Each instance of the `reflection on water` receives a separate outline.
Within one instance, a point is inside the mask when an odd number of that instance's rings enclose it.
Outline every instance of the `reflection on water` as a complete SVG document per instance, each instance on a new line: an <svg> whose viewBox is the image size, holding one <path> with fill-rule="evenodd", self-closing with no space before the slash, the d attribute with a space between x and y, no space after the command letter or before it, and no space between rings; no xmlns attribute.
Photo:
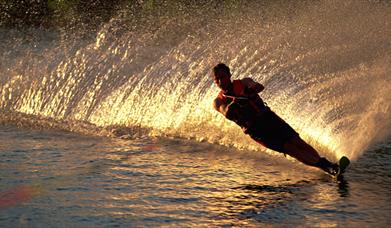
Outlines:
<svg viewBox="0 0 391 228"><path fill-rule="evenodd" d="M317 170L287 160L282 156L271 156L266 154L233 150L222 147L182 140L145 138L136 140L116 140L103 138L82 136L63 132L37 132L3 127L0 131L1 146L0 175L1 180L0 201L0 224L7 226L17 225L52 226L62 225L67 226L193 226L231 226L290 225L324 226L389 224L388 215L389 209L390 175L379 176L368 172L360 172L362 168L369 165L380 168L386 173L390 171L386 161L381 165L374 153L353 164L343 181L337 183ZM389 160L390 151L381 152L381 157ZM376 182L376 192L372 186Z"/></svg>
<svg viewBox="0 0 391 228"><path fill-rule="evenodd" d="M10 207L12 207L22 203L30 201L35 195L39 194L39 187L37 186L20 185L10 189L0 192L0 209Z"/></svg>
<svg viewBox="0 0 391 228"><path fill-rule="evenodd" d="M338 193L339 193L341 197L348 197L349 195L349 186L348 182L345 178L341 178L343 179L339 180L338 185Z"/></svg>

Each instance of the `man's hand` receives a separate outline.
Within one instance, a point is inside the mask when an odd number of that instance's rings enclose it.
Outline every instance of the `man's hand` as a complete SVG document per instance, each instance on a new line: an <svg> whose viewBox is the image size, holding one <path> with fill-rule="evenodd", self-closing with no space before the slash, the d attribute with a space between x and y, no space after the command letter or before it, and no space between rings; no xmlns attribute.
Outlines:
<svg viewBox="0 0 391 228"><path fill-rule="evenodd" d="M249 97L251 98L252 97L256 95L257 94L255 90L253 88L249 88L247 86L244 90L245 94Z"/></svg>

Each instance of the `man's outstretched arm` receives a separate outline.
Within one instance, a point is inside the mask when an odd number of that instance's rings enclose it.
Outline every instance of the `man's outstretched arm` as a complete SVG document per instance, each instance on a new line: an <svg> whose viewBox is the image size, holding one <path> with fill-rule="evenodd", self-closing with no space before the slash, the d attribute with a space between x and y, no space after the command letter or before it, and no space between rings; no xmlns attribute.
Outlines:
<svg viewBox="0 0 391 228"><path fill-rule="evenodd" d="M254 81L253 79L249 78L244 78L243 77L242 82L246 87L246 93L251 94L257 94L265 89L263 85L259 83Z"/></svg>

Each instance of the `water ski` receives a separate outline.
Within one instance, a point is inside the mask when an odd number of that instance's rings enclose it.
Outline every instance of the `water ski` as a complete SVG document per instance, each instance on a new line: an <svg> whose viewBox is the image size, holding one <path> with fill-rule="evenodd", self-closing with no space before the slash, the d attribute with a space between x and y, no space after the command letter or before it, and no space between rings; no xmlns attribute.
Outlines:
<svg viewBox="0 0 391 228"><path fill-rule="evenodd" d="M345 171L349 165L350 164L350 160L345 156L342 156L339 161L338 164L339 166L338 171L336 175L334 177L338 180L342 179L343 176L342 176Z"/></svg>

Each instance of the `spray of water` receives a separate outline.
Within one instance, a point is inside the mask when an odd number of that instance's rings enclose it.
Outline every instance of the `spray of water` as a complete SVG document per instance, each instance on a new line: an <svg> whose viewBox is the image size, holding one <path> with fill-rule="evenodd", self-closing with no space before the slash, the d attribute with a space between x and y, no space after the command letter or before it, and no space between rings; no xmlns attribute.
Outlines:
<svg viewBox="0 0 391 228"><path fill-rule="evenodd" d="M285 4L284 1L266 5L261 3L217 5L210 3L201 4L187 8L177 8L164 11L159 9L158 16L150 17L155 13L135 14L125 8L100 29L94 40L64 40L59 33L34 29L22 32L4 29L1 39L8 43L1 56L0 103L3 123L9 121L11 113L22 113L41 118L48 118L55 123L46 125L66 125L70 129L82 128L87 124L97 126L100 132L115 128L117 133L129 129L147 129L146 134L191 138L240 148L255 149L259 147L240 132L240 128L226 120L212 108L212 102L218 91L210 77L210 70L217 62L224 62L232 68L234 78L251 77L265 85L266 89L261 95L268 105L292 125L303 137L324 152L329 152L339 157L344 154L356 159L369 146L388 137L391 132L391 40L391 7L383 2L359 1L323 1ZM26 37L33 37L35 41L26 41Z"/></svg>

